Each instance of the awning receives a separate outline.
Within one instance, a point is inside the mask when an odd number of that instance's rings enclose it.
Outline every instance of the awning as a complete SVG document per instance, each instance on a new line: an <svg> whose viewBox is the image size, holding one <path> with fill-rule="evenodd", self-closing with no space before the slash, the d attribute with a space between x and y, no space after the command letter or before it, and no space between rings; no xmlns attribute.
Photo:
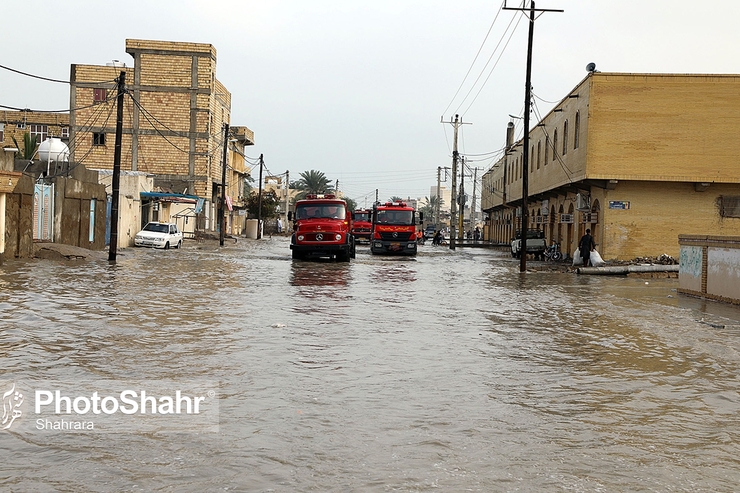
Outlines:
<svg viewBox="0 0 740 493"><path fill-rule="evenodd" d="M196 196L183 194L172 193L158 192L141 192L140 195L142 199L158 199L161 201L171 202L186 203L197 203L200 197Z"/></svg>

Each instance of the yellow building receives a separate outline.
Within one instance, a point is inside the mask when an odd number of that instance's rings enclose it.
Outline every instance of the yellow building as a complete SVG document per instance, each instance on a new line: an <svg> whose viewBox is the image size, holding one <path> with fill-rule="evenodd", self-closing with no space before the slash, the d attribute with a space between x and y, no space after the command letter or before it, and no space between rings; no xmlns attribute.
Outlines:
<svg viewBox="0 0 740 493"><path fill-rule="evenodd" d="M0 111L0 148L13 147L17 141L21 153L23 153L24 134L28 133L31 137L35 137L38 145L49 137L57 137L66 142L69 138L69 113L58 113L29 111Z"/></svg>
<svg viewBox="0 0 740 493"><path fill-rule="evenodd" d="M82 162L89 168L112 169L115 143L116 119L116 80L122 70L126 73L126 96L124 100L121 170L138 171L154 175L154 192L177 193L204 199L204 206L197 209L198 229L216 230L218 225L215 217L221 193L224 144L243 153L244 146L253 145L253 132L246 127L235 127L228 137L224 135L224 125L231 122L231 94L216 77L216 49L209 44L128 39L125 50L133 57L133 68L117 62L103 66L74 64L71 68L70 117L71 162ZM229 209L238 208L242 197L245 165L234 158L239 153L227 152L227 169L226 178ZM157 214L164 209L152 204L151 211L145 211L145 219L169 220ZM229 226L233 211L227 213Z"/></svg>
<svg viewBox="0 0 740 493"><path fill-rule="evenodd" d="M485 237L494 242L507 243L521 226L522 184L524 172L528 173L528 193L529 229L544 230L549 242L558 241L563 251L572 256L581 235L590 227L597 243L597 249L605 259L632 259L639 256L658 256L665 253L677 257L679 253L678 234L740 235L740 215L734 206L740 198L740 138L740 75L628 74L592 72L530 130L529 170L523 169L522 142L508 141L506 154L483 176L482 209L489 214Z"/></svg>

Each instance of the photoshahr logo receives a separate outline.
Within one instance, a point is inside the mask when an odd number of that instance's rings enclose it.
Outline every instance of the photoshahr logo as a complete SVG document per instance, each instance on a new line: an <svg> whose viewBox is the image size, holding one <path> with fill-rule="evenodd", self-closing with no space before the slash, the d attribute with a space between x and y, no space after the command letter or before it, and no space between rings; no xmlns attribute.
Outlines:
<svg viewBox="0 0 740 493"><path fill-rule="evenodd" d="M2 407L3 411L0 426L5 430L9 429L13 424L16 419L22 417L22 412L20 408L23 403L24 397L20 391L16 390L15 383L13 383L11 389L2 394Z"/></svg>

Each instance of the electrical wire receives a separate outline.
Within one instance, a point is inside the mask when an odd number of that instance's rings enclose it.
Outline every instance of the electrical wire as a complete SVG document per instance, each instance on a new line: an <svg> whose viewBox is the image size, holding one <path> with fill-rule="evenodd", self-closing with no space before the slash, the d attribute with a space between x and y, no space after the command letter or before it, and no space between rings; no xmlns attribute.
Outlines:
<svg viewBox="0 0 740 493"><path fill-rule="evenodd" d="M503 6L506 5L504 1L496 14L496 15L477 52L473 60L460 85L454 95L445 109L442 113L444 115L450 107L458 95L474 66L495 24L500 14L503 10Z"/></svg>
<svg viewBox="0 0 740 493"><path fill-rule="evenodd" d="M71 82L66 80L62 80L49 78L28 73L15 69L2 65L0 65L0 68L6 70L25 76L42 80L51 82L67 84L71 84ZM111 81L106 81L94 82L91 84L104 84L118 81L115 79Z"/></svg>

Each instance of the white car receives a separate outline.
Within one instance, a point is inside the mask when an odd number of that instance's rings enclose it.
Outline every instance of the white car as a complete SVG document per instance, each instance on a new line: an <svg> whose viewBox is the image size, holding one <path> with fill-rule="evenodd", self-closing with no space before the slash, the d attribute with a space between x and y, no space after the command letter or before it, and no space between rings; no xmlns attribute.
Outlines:
<svg viewBox="0 0 740 493"><path fill-rule="evenodd" d="M168 249L171 247L176 248L180 248L183 240L183 235L175 223L148 222L140 232L136 234L134 241L135 246L141 246Z"/></svg>

